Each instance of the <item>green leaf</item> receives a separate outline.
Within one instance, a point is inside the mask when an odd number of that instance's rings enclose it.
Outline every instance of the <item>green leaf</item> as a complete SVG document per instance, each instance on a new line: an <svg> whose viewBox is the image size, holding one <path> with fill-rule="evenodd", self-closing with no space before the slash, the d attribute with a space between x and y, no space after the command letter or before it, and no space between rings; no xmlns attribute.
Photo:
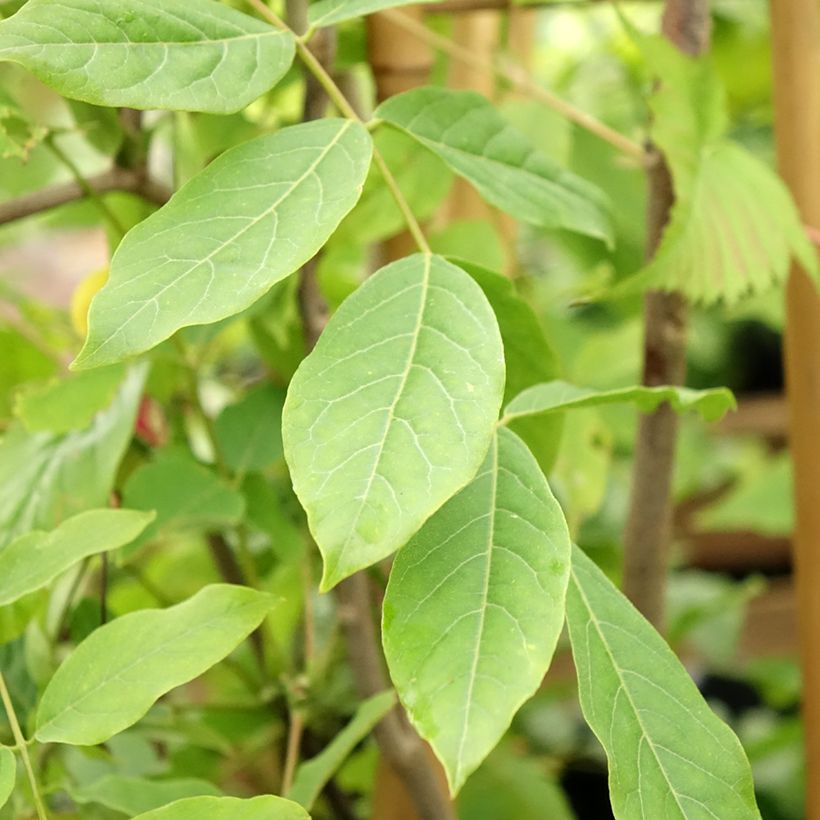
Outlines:
<svg viewBox="0 0 820 820"><path fill-rule="evenodd" d="M320 754L300 765L296 772L293 784L287 796L309 810L318 797L322 789L354 749L392 708L396 702L395 692L389 690L373 696L362 703L351 721Z"/></svg>
<svg viewBox="0 0 820 820"><path fill-rule="evenodd" d="M136 538L154 518L154 514L124 509L102 509L86 511L66 520L52 532L34 531L23 536L0 550L0 606L6 605L46 585L76 562L88 556L120 547Z"/></svg>
<svg viewBox="0 0 820 820"><path fill-rule="evenodd" d="M91 373L78 374L62 380L56 380L44 386L30 387L17 394L15 402L15 413L23 422L30 432L49 431L55 433L64 433L85 427L90 424L96 414L110 405L125 374L125 369L121 364L107 368L102 368Z"/></svg>
<svg viewBox="0 0 820 820"><path fill-rule="evenodd" d="M173 801L196 796L218 796L222 793L216 786L204 780L196 778L183 778L164 780L158 780L114 774L110 774L82 787L71 789L70 794L75 801L81 803L96 803L132 817L137 814L161 807Z"/></svg>
<svg viewBox="0 0 820 820"><path fill-rule="evenodd" d="M439 257L418 254L388 265L366 281L334 314L313 352L304 361L291 381L283 416L284 447L295 490L308 516L309 525L325 561L321 588L325 591L352 573L389 555L404 543L438 507L472 478L486 454L503 390L504 372L502 343L494 315L481 290L465 272Z"/></svg>
<svg viewBox="0 0 820 820"><path fill-rule="evenodd" d="M691 410L697 411L705 421L718 421L727 411L736 408L735 396L726 388L714 388L702 390L670 386L635 386L605 390L598 390L576 386L559 380L529 387L518 395L504 408L503 424L520 417L564 411L577 408L629 402L633 403L643 412L651 412L664 402L668 402L676 412Z"/></svg>
<svg viewBox="0 0 820 820"><path fill-rule="evenodd" d="M469 485L442 507L398 554L393 566L383 605L383 641L391 678L413 724L441 759L453 794L500 740L519 707L537 690L549 665L564 621L564 602L569 572L570 540L563 514L532 454L515 434L501 427L478 474Z"/></svg>
<svg viewBox="0 0 820 820"><path fill-rule="evenodd" d="M240 475L269 466L282 456L281 425L282 411L285 395L284 390L270 385L261 385L251 391L238 402L225 408L215 422L216 439L227 466Z"/></svg>
<svg viewBox="0 0 820 820"><path fill-rule="evenodd" d="M0 60L16 61L63 95L99 105L230 113L241 109L274 85L288 69L295 53L292 36L213 0L60 0L29 0L19 12L0 24Z"/></svg>
<svg viewBox="0 0 820 820"><path fill-rule="evenodd" d="M197 797L180 800L158 809L137 816L133 820L239 820L310 820L309 816L301 806L284 798L267 795L246 799L230 797Z"/></svg>
<svg viewBox="0 0 820 820"><path fill-rule="evenodd" d="M111 406L97 414L88 428L63 435L44 433L29 434L19 424L10 428L0 444L0 522L0 547L33 529L51 529L66 517L92 507L107 505L117 468L133 432L136 415L146 373L144 366L131 369Z"/></svg>
<svg viewBox="0 0 820 820"><path fill-rule="evenodd" d="M0 808L4 805L10 796L14 788L16 777L16 759L12 750L3 746L0 750Z"/></svg>
<svg viewBox="0 0 820 820"><path fill-rule="evenodd" d="M28 160L31 151L45 139L49 132L48 128L31 122L21 108L10 96L0 89L0 159L16 158L24 162Z"/></svg>
<svg viewBox="0 0 820 820"><path fill-rule="evenodd" d="M88 338L73 367L86 368L111 363L150 349L183 327L215 322L243 311L268 291L273 284L296 270L318 251L359 197L370 161L372 142L363 125L338 119L325 119L280 130L230 149L177 192L169 203L130 231L113 257L109 279L90 305Z"/></svg>
<svg viewBox="0 0 820 820"><path fill-rule="evenodd" d="M688 674L666 643L582 551L575 547L572 554L572 574L567 603L567 618L578 677L581 705L586 719L606 750L609 761L610 796L615 817L621 820L649 818L717 818L724 820L759 818L750 769L743 749L732 731L710 710Z"/></svg>
<svg viewBox="0 0 820 820"><path fill-rule="evenodd" d="M320 0L309 5L309 21L312 26L331 26L358 17L389 8L435 2L435 0Z"/></svg>
<svg viewBox="0 0 820 820"><path fill-rule="evenodd" d="M538 152L522 134L509 125L485 98L474 92L425 87L394 96L377 107L376 116L408 133L442 158L453 171L467 179L489 203L526 222L549 228L561 228L610 241L611 227L605 195L594 186L562 168Z"/></svg>
<svg viewBox="0 0 820 820"><path fill-rule="evenodd" d="M218 584L206 587L184 602L163 610L143 610L127 614L97 629L79 645L57 671L46 688L37 712L35 737L42 742L59 742L77 745L91 745L101 743L139 720L160 696L200 675L227 655L259 625L274 602L273 597L245 587Z"/></svg>

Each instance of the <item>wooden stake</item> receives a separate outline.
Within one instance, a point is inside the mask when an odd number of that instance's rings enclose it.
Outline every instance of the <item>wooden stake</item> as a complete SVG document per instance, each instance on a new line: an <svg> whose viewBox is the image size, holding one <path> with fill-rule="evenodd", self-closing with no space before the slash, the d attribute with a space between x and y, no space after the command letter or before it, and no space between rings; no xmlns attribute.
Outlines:
<svg viewBox="0 0 820 820"><path fill-rule="evenodd" d="M803 270L793 267L786 290L787 315L785 349L790 435L795 481L796 527L794 535L794 556L803 681L803 712L805 741L807 796L806 815L809 820L820 820L820 295ZM805 222L813 225L820 223L820 6L816 0L771 0L776 138L780 171L791 190Z"/></svg>

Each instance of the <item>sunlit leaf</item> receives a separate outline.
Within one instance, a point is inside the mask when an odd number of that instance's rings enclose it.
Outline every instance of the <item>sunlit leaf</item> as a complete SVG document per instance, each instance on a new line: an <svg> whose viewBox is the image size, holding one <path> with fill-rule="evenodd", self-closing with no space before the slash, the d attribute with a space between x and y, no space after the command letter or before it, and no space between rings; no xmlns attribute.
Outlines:
<svg viewBox="0 0 820 820"><path fill-rule="evenodd" d="M584 716L608 753L611 804L617 820L643 820L647 818L717 818L721 820L748 820L761 817L756 806L751 773L743 748L731 730L710 710L688 674L666 643L579 548L572 550L572 572L567 604L567 616Z"/></svg>
<svg viewBox="0 0 820 820"><path fill-rule="evenodd" d="M436 0L320 0L309 5L309 20L312 26L329 26L381 10L407 5L433 2Z"/></svg>
<svg viewBox="0 0 820 820"><path fill-rule="evenodd" d="M214 0L60 0L29 0L17 14L0 23L0 59L18 62L61 94L99 105L230 113L242 108L273 86L289 68L294 54L293 37Z"/></svg>
<svg viewBox="0 0 820 820"><path fill-rule="evenodd" d="M295 488L324 559L323 590L329 589L349 574L388 555L403 544L436 509L473 476L486 455L503 390L504 372L502 343L494 315L481 290L465 272L439 257L417 254L391 264L366 281L335 313L311 355L305 359L291 382L285 406L283 428L285 452Z"/></svg>
<svg viewBox="0 0 820 820"><path fill-rule="evenodd" d="M137 816L133 820L239 820L310 820L309 816L301 806L289 800L273 796L265 795L243 800L232 797L196 797L180 800L158 809Z"/></svg>
<svg viewBox="0 0 820 820"><path fill-rule="evenodd" d="M384 601L383 643L392 680L413 724L441 759L454 793L503 736L519 706L537 690L550 663L564 620L564 601L569 574L570 540L563 514L532 454L515 434L501 427L480 470L470 484L443 506L399 553L393 566Z"/></svg>
<svg viewBox="0 0 820 820"><path fill-rule="evenodd" d="M127 614L95 630L74 651L56 672L44 692L37 712L36 736L40 741L88 745L101 743L139 720L160 696L199 675L229 654L262 620L275 601L272 597L249 588L222 584L207 586L187 601L163 610L143 610Z"/></svg>
<svg viewBox="0 0 820 820"><path fill-rule="evenodd" d="M239 313L265 294L274 283L292 273L317 252L359 198L370 161L372 142L361 124L335 119L325 119L288 128L241 144L223 154L173 196L169 203L130 231L113 257L109 279L91 303L88 338L73 366L81 369L117 361L152 348L184 326L212 323Z"/></svg>

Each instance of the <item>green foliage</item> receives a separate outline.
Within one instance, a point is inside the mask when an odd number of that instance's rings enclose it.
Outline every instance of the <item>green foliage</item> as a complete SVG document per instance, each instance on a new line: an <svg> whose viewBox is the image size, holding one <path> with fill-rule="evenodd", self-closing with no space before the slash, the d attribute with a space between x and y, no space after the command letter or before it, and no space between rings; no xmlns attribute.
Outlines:
<svg viewBox="0 0 820 820"><path fill-rule="evenodd" d="M165 780L152 780L145 778L112 774L104 776L90 785L72 790L72 798L79 803L91 803L98 804L133 817L138 814L162 807L169 803L187 798L201 796L219 796L219 790L206 781L192 778Z"/></svg>
<svg viewBox="0 0 820 820"><path fill-rule="evenodd" d="M309 19L312 26L331 26L364 15L389 8L418 3L432 2L435 0L319 0L309 6Z"/></svg>
<svg viewBox="0 0 820 820"><path fill-rule="evenodd" d="M179 800L164 807L137 816L134 820L233 820L238 817L248 820L309 820L307 813L297 804L279 797L267 796L261 796L245 800L227 797L195 797Z"/></svg>
<svg viewBox="0 0 820 820"><path fill-rule="evenodd" d="M4 805L12 793L15 784L16 776L16 760L13 750L3 747L0 750L0 809Z"/></svg>

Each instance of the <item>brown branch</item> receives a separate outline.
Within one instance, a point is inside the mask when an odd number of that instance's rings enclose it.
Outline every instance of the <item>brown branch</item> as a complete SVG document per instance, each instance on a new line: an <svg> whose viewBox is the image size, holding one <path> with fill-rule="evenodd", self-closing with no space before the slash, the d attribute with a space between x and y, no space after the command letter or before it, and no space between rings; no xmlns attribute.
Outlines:
<svg viewBox="0 0 820 820"><path fill-rule="evenodd" d="M65 204L81 200L86 197L86 192L80 182L72 181L47 187L0 203L0 225L40 213ZM162 184L148 178L136 171L115 167L109 170L87 179L87 185L95 194L104 194L117 191L136 194L151 202L160 205L164 204L171 196L171 191Z"/></svg>
<svg viewBox="0 0 820 820"><path fill-rule="evenodd" d="M632 478L632 492L624 539L624 590L639 610L656 626L661 627L663 620L671 510L671 489L677 433L677 416L667 403L653 413L642 416L639 422ZM684 297L677 293L651 292L645 295L644 312L645 338L643 384L682 384L685 377L688 306ZM666 0L662 26L664 35L682 51L694 55L706 50L709 38L709 0ZM672 180L667 164L662 160L652 164L648 170L649 182L647 256L652 257L657 250L674 203Z"/></svg>

